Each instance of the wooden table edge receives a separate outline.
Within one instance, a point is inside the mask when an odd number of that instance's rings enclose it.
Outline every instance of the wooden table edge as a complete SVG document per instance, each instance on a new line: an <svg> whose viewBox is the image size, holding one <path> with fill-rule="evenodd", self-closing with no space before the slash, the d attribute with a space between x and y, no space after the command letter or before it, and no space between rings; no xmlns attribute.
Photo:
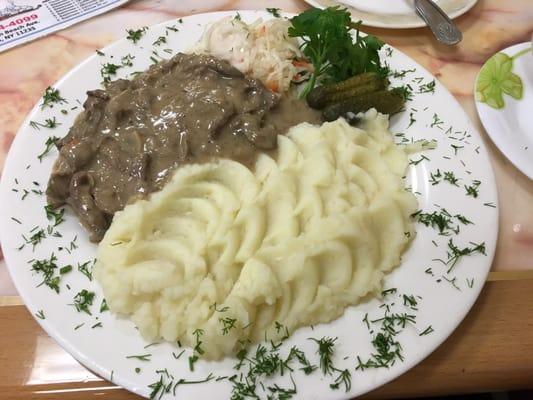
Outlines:
<svg viewBox="0 0 533 400"><path fill-rule="evenodd" d="M533 319L530 314L533 301L533 271L510 271L502 273L492 273L480 296L466 318L446 341L422 362L392 382L363 397L371 399L383 399L494 391L526 389L533 389ZM0 300L0 317L4 323L0 325L0 336L4 339L0 357L2 365L10 365L10 368L0 368L0 398L15 398L23 400L42 398L60 398L66 400L78 399L80 395L90 397L97 393L111 400L131 400L137 397L87 373L92 379L71 381L67 386L57 382L37 386L24 384L21 377L30 373L35 363L48 363L47 359L34 360L30 353L26 354L24 349L35 345L36 340L45 341L46 345L58 352L63 352L39 326L23 306L18 296L2 296ZM72 368L83 371L82 367L72 360Z"/></svg>

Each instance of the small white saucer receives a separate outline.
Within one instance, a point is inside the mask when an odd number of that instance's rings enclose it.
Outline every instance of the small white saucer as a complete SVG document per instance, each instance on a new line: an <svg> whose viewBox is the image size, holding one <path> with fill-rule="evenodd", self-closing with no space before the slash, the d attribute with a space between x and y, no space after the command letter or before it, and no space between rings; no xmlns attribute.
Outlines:
<svg viewBox="0 0 533 400"><path fill-rule="evenodd" d="M531 179L533 179L533 54L531 42L525 42L505 49L489 58L482 68L476 79L475 87L477 112L484 127L494 143L505 156L521 171Z"/></svg>
<svg viewBox="0 0 533 400"><path fill-rule="evenodd" d="M308 0L304 0L309 4L318 8L324 8L332 6L337 6L346 7L351 13L354 20L361 20L363 25L375 27L396 29L415 28L426 26L425 22L415 13L414 0ZM453 19L467 12L476 4L477 0L434 0L441 9L452 19Z"/></svg>

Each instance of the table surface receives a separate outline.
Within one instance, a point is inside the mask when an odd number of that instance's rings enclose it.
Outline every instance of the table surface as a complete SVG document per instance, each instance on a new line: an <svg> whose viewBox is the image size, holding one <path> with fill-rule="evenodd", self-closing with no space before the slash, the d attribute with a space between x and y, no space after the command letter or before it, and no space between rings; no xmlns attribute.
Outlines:
<svg viewBox="0 0 533 400"><path fill-rule="evenodd" d="M480 0L472 10L456 20L464 35L463 41L456 48L436 44L428 29L394 30L362 28L404 52L432 72L457 98L479 130L490 154L497 181L500 206L500 227L497 250L489 280L474 308L457 330L439 349L419 365L395 381L370 394L367 398L389 398L393 396L412 396L533 387L533 305L533 182L515 168L491 142L479 121L473 99L473 82L482 64L492 54L513 44L531 40L533 32L533 9L531 0ZM69 70L98 49L123 36L126 28L148 25L194 13L234 9L262 9L275 6L289 12L299 12L309 7L301 0L144 0L138 0L103 15L25 45L0 54L0 169L3 164L11 143L23 119L45 90ZM90 398L103 395L108 399L130 399L136 397L94 375L81 366L46 335L23 306L9 278L0 253L0 373L0 399L26 399L43 398L66 399Z"/></svg>

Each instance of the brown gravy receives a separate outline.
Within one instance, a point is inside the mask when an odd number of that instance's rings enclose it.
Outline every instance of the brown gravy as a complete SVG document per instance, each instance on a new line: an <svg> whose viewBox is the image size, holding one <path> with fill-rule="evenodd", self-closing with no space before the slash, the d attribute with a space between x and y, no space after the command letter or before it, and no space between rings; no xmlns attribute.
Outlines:
<svg viewBox="0 0 533 400"><path fill-rule="evenodd" d="M90 90L83 109L66 136L58 142L59 156L55 163L46 191L49 203L56 207L66 203L72 207L82 223L89 232L91 241L100 241L111 222L114 213L135 199L161 189L175 168L185 163L202 162L216 158L231 158L252 167L259 151L275 150L277 134L283 134L292 126L304 121L320 123L320 115L302 101L273 94L257 80L246 77L227 62L206 55L178 54L171 59L154 65L131 80L120 79L107 84L105 90Z"/></svg>

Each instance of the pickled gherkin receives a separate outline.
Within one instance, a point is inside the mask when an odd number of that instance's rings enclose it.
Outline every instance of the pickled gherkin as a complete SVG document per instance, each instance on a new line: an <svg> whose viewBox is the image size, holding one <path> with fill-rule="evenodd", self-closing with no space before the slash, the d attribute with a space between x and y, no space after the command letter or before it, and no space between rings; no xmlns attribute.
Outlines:
<svg viewBox="0 0 533 400"><path fill-rule="evenodd" d="M320 97L317 96L311 100L308 97L308 104L312 107L318 109L322 109L327 106L354 97L374 92L385 89L385 82L382 80L377 80L358 86L353 87L343 91L333 92L321 95Z"/></svg>
<svg viewBox="0 0 533 400"><path fill-rule="evenodd" d="M393 114L401 110L405 101L401 94L393 89L389 91L382 90L353 97L331 105L325 108L322 114L325 121L333 121L344 116L350 112L354 114L367 111L369 109L374 108L379 112L385 114Z"/></svg>
<svg viewBox="0 0 533 400"><path fill-rule="evenodd" d="M307 101L310 106L317 109L321 109L328 105L350 97L383 89L388 83L376 73L370 72L367 73L359 74L344 81L329 85L318 86L312 90L307 96Z"/></svg>

